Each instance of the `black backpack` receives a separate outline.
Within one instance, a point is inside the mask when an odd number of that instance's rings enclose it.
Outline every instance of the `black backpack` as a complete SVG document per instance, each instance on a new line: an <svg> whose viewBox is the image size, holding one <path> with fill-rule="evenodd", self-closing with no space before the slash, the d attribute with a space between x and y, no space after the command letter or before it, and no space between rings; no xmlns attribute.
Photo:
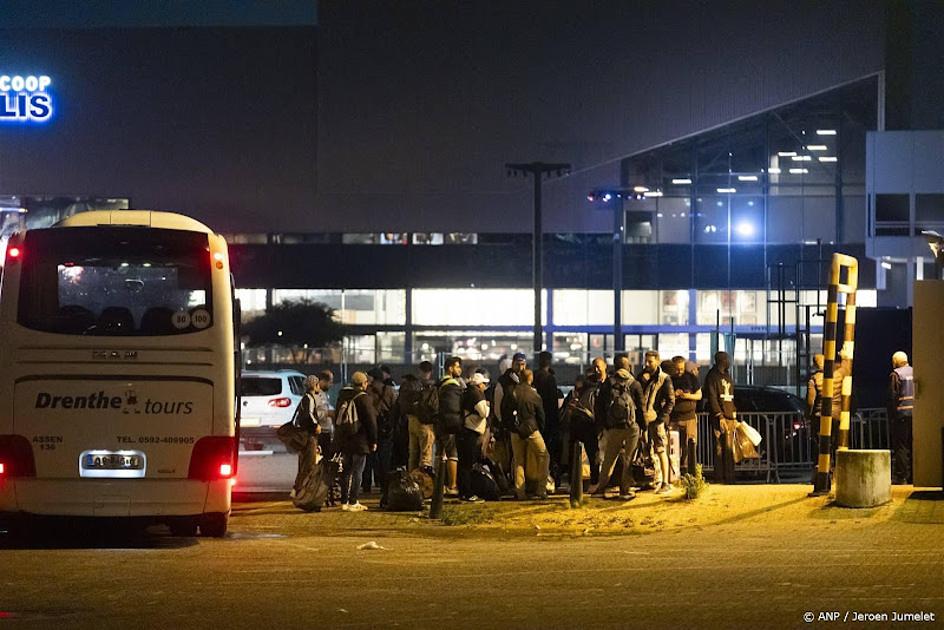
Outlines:
<svg viewBox="0 0 944 630"><path fill-rule="evenodd" d="M397 402L401 416L405 416L410 415L419 417L420 413L421 394L423 390L423 385L418 379L404 379L399 390Z"/></svg>
<svg viewBox="0 0 944 630"><path fill-rule="evenodd" d="M357 408L355 402L358 397L366 395L366 392L358 392L355 395L339 404L336 414L335 421L335 437L342 440L357 434L360 430L360 423Z"/></svg>
<svg viewBox="0 0 944 630"><path fill-rule="evenodd" d="M629 424L635 420L635 404L630 392L630 383L629 381L618 384L614 383L611 388L610 393L610 400L607 409L605 423L606 428L614 428L631 425Z"/></svg>
<svg viewBox="0 0 944 630"><path fill-rule="evenodd" d="M517 433L521 422L518 417L518 398L515 394L515 389L518 384L512 381L510 388L506 386L504 396L502 396L501 413L502 427L513 433Z"/></svg>
<svg viewBox="0 0 944 630"><path fill-rule="evenodd" d="M435 424L439 411L439 392L436 384L423 384L421 389L418 394L418 399L416 407L417 413L415 414L423 424Z"/></svg>

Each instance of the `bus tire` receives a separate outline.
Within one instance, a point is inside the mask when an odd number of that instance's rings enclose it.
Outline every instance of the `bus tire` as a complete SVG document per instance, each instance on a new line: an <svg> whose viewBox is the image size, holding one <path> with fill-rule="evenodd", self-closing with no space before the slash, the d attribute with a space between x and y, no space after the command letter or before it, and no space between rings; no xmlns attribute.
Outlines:
<svg viewBox="0 0 944 630"><path fill-rule="evenodd" d="M198 523L196 518L183 518L173 520L168 523L172 536L179 537L195 537L197 534Z"/></svg>
<svg viewBox="0 0 944 630"><path fill-rule="evenodd" d="M222 538L227 534L229 514L215 513L204 515L200 523L200 531L202 536L209 537Z"/></svg>

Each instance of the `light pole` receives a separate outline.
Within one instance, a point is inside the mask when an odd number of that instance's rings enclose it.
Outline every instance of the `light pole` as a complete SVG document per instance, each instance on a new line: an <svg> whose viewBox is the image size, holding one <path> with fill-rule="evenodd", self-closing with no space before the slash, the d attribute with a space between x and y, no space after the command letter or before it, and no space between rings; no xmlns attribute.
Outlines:
<svg viewBox="0 0 944 630"><path fill-rule="evenodd" d="M533 162L531 163L506 163L506 167L508 176L529 175L533 176L534 192L534 208L532 250L532 282L534 294L534 328L533 349L536 361L537 355L542 349L542 306L543 264L542 188L543 177L549 177L553 174L560 177L570 174L571 165L566 163L553 163Z"/></svg>
<svg viewBox="0 0 944 630"><path fill-rule="evenodd" d="M625 239L626 225L626 216L625 209L623 204L624 200L641 200L650 197L662 197L662 191L648 192L648 188L624 188L593 190L588 194L587 199L592 203L601 202L603 207L613 211L614 217L612 244L612 280L614 303L614 318L613 332L615 353L625 351L625 342L623 334L622 317L623 257L623 244Z"/></svg>

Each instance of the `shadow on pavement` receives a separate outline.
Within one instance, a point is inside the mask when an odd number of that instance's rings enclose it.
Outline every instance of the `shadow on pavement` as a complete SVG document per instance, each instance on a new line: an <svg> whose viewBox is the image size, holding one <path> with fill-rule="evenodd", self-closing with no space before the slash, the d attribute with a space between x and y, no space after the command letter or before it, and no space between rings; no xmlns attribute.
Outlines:
<svg viewBox="0 0 944 630"><path fill-rule="evenodd" d="M899 522L923 524L944 524L944 491L938 490L914 490L906 499L893 515L892 520Z"/></svg>
<svg viewBox="0 0 944 630"><path fill-rule="evenodd" d="M0 550L35 549L175 549L189 547L198 544L196 537L172 537L164 526L149 526L144 523L120 523L103 519L85 518L58 518L32 518L16 523L0 525Z"/></svg>

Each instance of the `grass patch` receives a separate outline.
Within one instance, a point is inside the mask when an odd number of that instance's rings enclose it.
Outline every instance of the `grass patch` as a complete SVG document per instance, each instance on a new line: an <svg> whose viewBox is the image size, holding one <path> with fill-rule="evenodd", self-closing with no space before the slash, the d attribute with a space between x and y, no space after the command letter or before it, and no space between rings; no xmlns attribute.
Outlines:
<svg viewBox="0 0 944 630"><path fill-rule="evenodd" d="M452 504L444 505L441 518L442 524L449 526L461 526L485 524L491 522L494 518L495 514L495 510L485 502L478 504Z"/></svg>
<svg viewBox="0 0 944 630"><path fill-rule="evenodd" d="M703 479L702 464L696 464L695 476L687 473L681 477L681 485L685 492L683 497L689 501L695 500L709 484Z"/></svg>

